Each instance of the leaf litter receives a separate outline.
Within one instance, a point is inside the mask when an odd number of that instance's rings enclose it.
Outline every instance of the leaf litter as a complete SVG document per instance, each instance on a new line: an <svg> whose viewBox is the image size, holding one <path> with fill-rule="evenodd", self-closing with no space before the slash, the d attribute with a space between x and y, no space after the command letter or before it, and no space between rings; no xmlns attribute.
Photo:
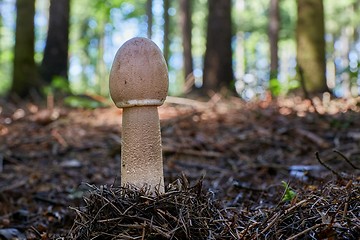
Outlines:
<svg viewBox="0 0 360 240"><path fill-rule="evenodd" d="M121 128L121 110L111 107L92 110L58 107L50 110L31 103L15 104L0 102L0 230L0 236L6 240L11 232L16 240L25 235L27 239L148 239L359 239L360 225L359 185L360 149L360 98L329 100L325 97L308 100L290 98L246 103L236 98L224 100L215 94L209 101L205 102L170 97L165 105L159 108L162 130L165 180L168 186L166 195L152 195L145 189L119 187Z"/></svg>

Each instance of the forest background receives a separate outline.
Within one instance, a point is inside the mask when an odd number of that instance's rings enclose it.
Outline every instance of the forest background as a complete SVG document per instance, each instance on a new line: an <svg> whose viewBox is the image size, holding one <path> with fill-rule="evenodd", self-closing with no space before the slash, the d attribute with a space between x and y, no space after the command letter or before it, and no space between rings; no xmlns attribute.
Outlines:
<svg viewBox="0 0 360 240"><path fill-rule="evenodd" d="M136 238L127 228L117 228L118 218L113 216L107 218L95 210L96 218L86 213L77 218L80 209L96 209L85 205L90 186L116 186L121 174L122 111L111 103L108 92L109 72L117 49L127 40L136 36L151 38L162 50L169 69L169 94L182 97L170 97L159 110L164 168L164 178L166 185L179 182L179 174L183 174L184 187L196 182L196 196L188 199L198 199L201 188L217 201L214 212L226 214L219 221L212 217L197 217L221 224L224 228L215 227L227 236L215 239L293 239L297 238L328 239L360 239L359 205L360 115L359 93L360 89L360 0L143 0L0 0L0 238L5 235L22 239L53 239L76 234L76 229L93 235L82 239L106 236L117 236L119 229ZM184 223L191 225L199 234L197 220L183 220L188 214L167 214L167 210L155 209L157 215L171 219L174 229L162 230L162 237L180 233L178 240L191 235ZM140 225L127 225L139 232L140 240L148 229L163 229L171 223L156 225L152 213L146 223L141 217ZM196 212L209 212L189 204L179 201L182 206L188 206ZM206 222L204 234L214 235ZM125 207L131 219L138 219ZM92 223L101 223L100 228L93 227ZM104 199L98 209L104 209Z"/></svg>
<svg viewBox="0 0 360 240"><path fill-rule="evenodd" d="M204 95L225 90L237 94L244 99L249 100L264 97L269 91L275 96L287 94L295 89L300 89L301 94L331 92L337 97L358 96L360 87L359 67L360 51L360 17L359 13L360 3L356 0L264 0L252 1L238 0L234 1L226 0L182 0L178 1L166 0L111 0L101 1L83 0L79 1L61 0L0 0L0 94L27 97L35 93L44 94L54 91L60 91L108 96L108 76L114 55L121 44L132 37L139 36L151 38L162 50L169 67L170 81L170 95L180 95L196 92Z"/></svg>

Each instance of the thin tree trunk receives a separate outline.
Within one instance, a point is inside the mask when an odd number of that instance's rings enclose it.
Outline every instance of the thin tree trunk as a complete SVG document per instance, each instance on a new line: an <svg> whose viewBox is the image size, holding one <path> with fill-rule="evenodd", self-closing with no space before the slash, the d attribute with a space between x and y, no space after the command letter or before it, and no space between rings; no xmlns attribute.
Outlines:
<svg viewBox="0 0 360 240"><path fill-rule="evenodd" d="M28 97L32 90L38 87L36 76L36 67L34 59L34 27L35 5L35 0L17 0L16 3L17 12L16 25L15 41L13 75L13 80L10 92L10 96L14 94L23 97Z"/></svg>
<svg viewBox="0 0 360 240"><path fill-rule="evenodd" d="M41 66L41 72L42 78L47 84L51 83L52 79L57 76L63 77L64 79L68 79L68 57L69 35L69 22L70 4L70 0L50 0L49 19L49 23L48 32L44 54Z"/></svg>
<svg viewBox="0 0 360 240"><path fill-rule="evenodd" d="M191 43L192 37L191 30L192 32L191 13L191 1L189 0L180 0L180 20L182 33L183 53L184 73L185 78L187 78L193 71L192 46Z"/></svg>
<svg viewBox="0 0 360 240"><path fill-rule="evenodd" d="M357 97L360 96L360 91L358 86L359 86L358 82L358 78L355 77L353 83L351 90L352 95L353 97ZM356 26L354 30L354 44L359 44L360 42L360 38L359 40L360 34L360 26ZM355 2L357 3L354 3L354 12L359 12L360 7L360 3L359 2Z"/></svg>
<svg viewBox="0 0 360 240"><path fill-rule="evenodd" d="M170 53L169 50L170 42L169 37L169 33L170 19L168 11L170 7L170 0L164 0L163 5L164 3L164 16L163 14L164 22L164 27L163 46L163 51L164 57L167 63L168 63Z"/></svg>
<svg viewBox="0 0 360 240"><path fill-rule="evenodd" d="M324 25L324 12L322 0L297 0L298 5L297 10L298 10L297 31L297 58L298 70L301 84L303 88L305 96L309 94L315 94L324 92L328 90L326 83L325 68L326 70L325 55L325 41L324 36L325 32Z"/></svg>
<svg viewBox="0 0 360 240"><path fill-rule="evenodd" d="M108 88L107 81L104 81L106 73L106 65L104 61L105 43L104 38L105 40L105 24L107 24L103 21L104 22L99 22L98 43L96 67L96 75L97 81L98 93L105 96L106 93Z"/></svg>
<svg viewBox="0 0 360 240"><path fill-rule="evenodd" d="M278 72L278 60L279 62L278 53L278 43L279 37L280 23L279 4L279 0L270 0L269 17L269 29L270 51L270 79L277 78Z"/></svg>
<svg viewBox="0 0 360 240"><path fill-rule="evenodd" d="M207 33L207 39L204 66L203 91L207 92L209 91L219 92L223 90L232 90L229 92L236 92L233 85L234 81L232 65L232 56L231 39L232 35L231 30L231 0L209 0L209 11Z"/></svg>
<svg viewBox="0 0 360 240"><path fill-rule="evenodd" d="M339 54L341 58L341 65L343 69L349 68L348 67L350 62L349 59L349 54L351 46L353 30L351 26L347 26L342 29L339 41L341 48L341 50ZM352 97L351 96L351 80L350 73L349 71L345 71L340 74L342 91L342 96L346 98Z"/></svg>
<svg viewBox="0 0 360 240"><path fill-rule="evenodd" d="M1 42L2 36L2 28L3 30L2 25L2 18L3 18L0 14L0 61L1 63L1 59L2 53L1 55L2 49L2 40ZM0 0L0 11L1 13L2 1L2 0Z"/></svg>
<svg viewBox="0 0 360 240"><path fill-rule="evenodd" d="M152 9L153 1L151 0L147 0L146 6L147 22L147 36L150 40L152 37L152 32L153 18L153 14Z"/></svg>
<svg viewBox="0 0 360 240"><path fill-rule="evenodd" d="M238 31L236 34L236 42L235 55L236 63L235 67L236 71L236 76L235 74L236 81L240 81L238 82L241 83L236 86L236 90L240 95L243 90L244 90L245 84L241 84L243 83L243 78L245 74L245 45L245 35L243 31ZM237 0L235 6L237 12L241 12L244 11L245 7L245 0Z"/></svg>

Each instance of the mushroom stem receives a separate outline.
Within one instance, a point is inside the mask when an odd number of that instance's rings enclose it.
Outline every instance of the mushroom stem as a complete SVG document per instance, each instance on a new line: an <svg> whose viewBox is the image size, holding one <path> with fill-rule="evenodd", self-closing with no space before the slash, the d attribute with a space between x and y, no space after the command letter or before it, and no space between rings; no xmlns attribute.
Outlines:
<svg viewBox="0 0 360 240"><path fill-rule="evenodd" d="M149 186L151 191L157 190L160 193L164 193L163 163L162 156L161 139L159 118L157 106L137 106L133 107L125 107L123 110L122 149L121 170L121 180L122 184L130 183L140 188L145 185Z"/></svg>

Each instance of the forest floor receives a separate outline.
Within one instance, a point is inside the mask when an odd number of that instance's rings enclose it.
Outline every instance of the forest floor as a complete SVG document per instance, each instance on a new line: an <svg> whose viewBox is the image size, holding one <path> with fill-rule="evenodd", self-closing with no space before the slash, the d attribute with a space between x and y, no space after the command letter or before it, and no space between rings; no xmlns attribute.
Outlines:
<svg viewBox="0 0 360 240"><path fill-rule="evenodd" d="M220 202L221 208L227 209L234 219L229 239L360 239L360 99L337 99L333 100L316 98L312 101L292 98L246 103L236 98L224 100L216 95L208 101L203 102L179 98L171 98L159 108L163 145L165 184L171 183L184 174L192 186L202 179L203 189ZM57 106L51 110L31 103L13 104L1 100L0 105L0 239L66 239L77 215L74 209L84 205L83 197L89 192L91 186L115 185L119 180L120 168L121 110L114 107L107 107L90 110Z"/></svg>

